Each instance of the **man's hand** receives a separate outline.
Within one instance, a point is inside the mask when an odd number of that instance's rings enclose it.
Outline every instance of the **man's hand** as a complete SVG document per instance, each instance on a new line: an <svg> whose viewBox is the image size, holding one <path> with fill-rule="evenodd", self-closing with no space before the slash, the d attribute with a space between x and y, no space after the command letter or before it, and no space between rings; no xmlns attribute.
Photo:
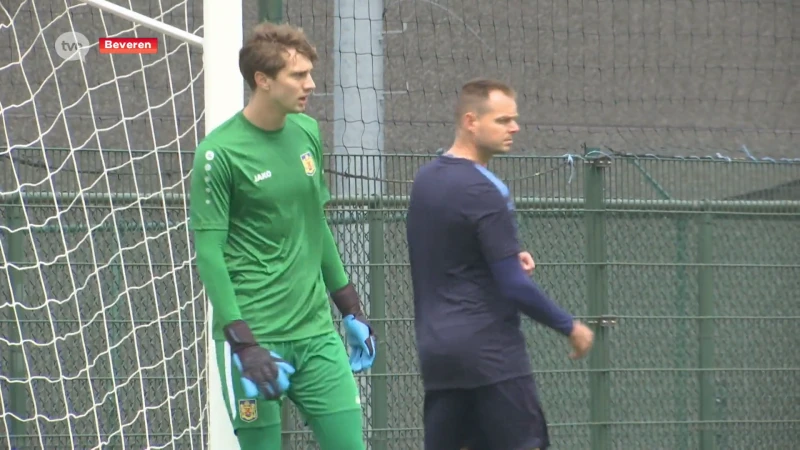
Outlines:
<svg viewBox="0 0 800 450"><path fill-rule="evenodd" d="M370 327L364 318L359 318L352 315L344 316L344 323L346 331L346 338L350 351L350 360L351 370L356 373L361 372L370 368L374 362L376 342L375 337Z"/></svg>
<svg viewBox="0 0 800 450"><path fill-rule="evenodd" d="M231 346L234 361L242 376L242 383L247 395L254 398L258 393L268 400L276 400L290 387L289 378L294 372L294 368L279 356L258 345L248 325L243 320L237 320L225 327L224 331L226 339Z"/></svg>
<svg viewBox="0 0 800 450"><path fill-rule="evenodd" d="M584 357L590 350L593 344L594 334L588 327L581 322L576 320L574 323L572 332L569 336L569 340L573 350L570 355L570 359L579 359Z"/></svg>
<svg viewBox="0 0 800 450"><path fill-rule="evenodd" d="M531 254L526 251L518 253L518 257L523 270L528 276L532 275L535 268L535 262Z"/></svg>
<svg viewBox="0 0 800 450"><path fill-rule="evenodd" d="M342 314L345 327L347 344L350 349L350 365L353 372L357 373L370 369L374 361L377 348L377 337L362 311L360 304L360 299L352 283L331 294L332 300Z"/></svg>
<svg viewBox="0 0 800 450"><path fill-rule="evenodd" d="M252 368L245 368L239 355L247 351L252 351L252 349L265 350L260 347L249 347L238 354L234 354L233 359L235 364L242 375L241 381L247 397L256 397L260 394L266 399L270 400L277 399L289 388L290 384L289 378L295 371L294 367L284 360L277 353L270 351L269 354L273 362L261 365L255 364L255 375ZM268 380L275 380L260 384L261 387L254 381L259 379ZM277 367L277 377L273 371ZM257 356L251 360L256 360L261 356ZM263 367L269 367L266 371Z"/></svg>

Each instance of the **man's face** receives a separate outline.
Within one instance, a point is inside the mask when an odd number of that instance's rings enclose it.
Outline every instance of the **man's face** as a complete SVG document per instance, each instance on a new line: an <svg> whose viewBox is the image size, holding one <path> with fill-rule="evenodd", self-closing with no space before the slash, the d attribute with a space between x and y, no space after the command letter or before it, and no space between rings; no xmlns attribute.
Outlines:
<svg viewBox="0 0 800 450"><path fill-rule="evenodd" d="M272 104L287 114L304 112L309 98L315 87L311 72L314 64L306 57L292 49L287 53L285 66L273 80L260 73L259 87Z"/></svg>
<svg viewBox="0 0 800 450"><path fill-rule="evenodd" d="M483 106L477 114L468 113L467 122L467 129L472 132L478 149L491 155L509 152L513 143L513 135L519 131L517 107L515 99L499 91L493 91Z"/></svg>

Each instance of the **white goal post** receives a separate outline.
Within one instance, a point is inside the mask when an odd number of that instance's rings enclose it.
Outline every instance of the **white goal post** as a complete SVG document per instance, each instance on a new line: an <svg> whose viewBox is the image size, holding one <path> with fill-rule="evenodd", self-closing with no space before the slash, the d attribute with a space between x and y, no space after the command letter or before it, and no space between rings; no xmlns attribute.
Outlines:
<svg viewBox="0 0 800 450"><path fill-rule="evenodd" d="M202 25L192 26L193 0L108 1L104 0L24 0L0 4L0 41L11 42L0 49L0 401L0 450L15 448L141 448L238 449L223 402L209 320L213 315L195 272L188 228L188 160L183 160L204 135L244 106L244 85L238 70L238 52L243 40L242 0L203 0ZM98 39L111 36L159 39L158 55L98 55ZM171 170L162 165L168 159L178 166L172 178L159 176ZM203 52L199 71L191 68L199 50ZM96 73L102 63L104 79ZM81 57L64 57L66 51Z"/></svg>
<svg viewBox="0 0 800 450"><path fill-rule="evenodd" d="M210 131L243 107L244 97L244 83L239 72L238 55L243 39L242 0L204 0L204 33L203 50L205 130ZM236 449L238 445L228 418L223 412L227 410L222 397L222 388L217 368L215 350L211 336L211 320L207 320L207 386L209 433L209 449ZM207 318L212 317L212 308L209 302Z"/></svg>

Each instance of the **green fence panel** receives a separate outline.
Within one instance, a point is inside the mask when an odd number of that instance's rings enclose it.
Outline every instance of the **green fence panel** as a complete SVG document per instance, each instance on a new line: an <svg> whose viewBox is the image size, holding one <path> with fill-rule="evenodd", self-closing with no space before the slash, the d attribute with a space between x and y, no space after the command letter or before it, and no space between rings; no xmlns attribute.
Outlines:
<svg viewBox="0 0 800 450"><path fill-rule="evenodd" d="M533 277L561 304L594 327L598 341L590 357L580 361L569 361L566 340L527 319L523 325L556 449L697 449L794 448L798 439L800 359L796 330L800 324L800 163L621 156L590 150L567 157L506 156L489 165L509 186L515 197L522 241L538 262ZM204 351L196 339L204 333L205 301L193 265L186 216L187 198L178 184L154 195L132 194L130 180L120 179L118 186L80 193L63 183L60 192L28 190L0 196L0 263L8 275L0 285L0 379L5 421L0 422L0 436L11 435L16 449L38 449L40 434L48 448L93 447L97 435L125 426L124 445L141 448L167 440L170 419L202 415ZM422 438L422 394L414 339L412 295L404 228L407 197L415 172L433 156L384 155L385 179L375 180L353 177L337 168L374 165L377 157L329 156L325 165L333 196L327 212L348 272L362 293L380 339L378 360L370 373L358 375L365 415L365 439L372 450L420 449ZM291 407L284 424L286 449L314 448L311 432ZM338 194L343 183L381 189L378 197ZM42 416L63 417L67 409L92 412L67 419L43 420ZM123 448L123 437L110 434L105 448ZM107 164L119 165L131 153L112 154ZM152 177L148 185L158 185L159 173L137 173L136 177ZM76 374L67 380L57 379L60 373ZM181 401L164 400L177 392Z"/></svg>

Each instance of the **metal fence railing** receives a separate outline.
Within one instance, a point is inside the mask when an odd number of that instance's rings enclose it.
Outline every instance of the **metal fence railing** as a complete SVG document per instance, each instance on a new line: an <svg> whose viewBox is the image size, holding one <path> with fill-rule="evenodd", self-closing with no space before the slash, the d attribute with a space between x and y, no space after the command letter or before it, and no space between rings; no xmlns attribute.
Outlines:
<svg viewBox="0 0 800 450"><path fill-rule="evenodd" d="M568 361L566 343L554 333L526 320L524 325L555 448L632 449L679 448L794 448L800 423L796 385L800 375L798 344L800 273L800 163L620 156L596 150L579 155L543 158L520 156L499 157L489 166L507 182L515 196L522 241L538 261L534 277L559 303L595 326L597 343L588 360ZM0 433L19 437L17 448L36 448L39 432L52 448L91 447L104 426L116 430L115 419L127 424L124 437L127 448L168 441L161 424L203 414L205 355L205 301L194 270L186 217L187 197L182 183L153 183L160 173L143 170L129 174L96 174L115 181L103 184L103 192L25 190L0 197L1 265L10 275L0 285L0 381L4 410ZM369 315L381 338L380 357L370 373L358 376L364 396L366 436L372 450L417 449L422 441L421 392L413 331L413 314L404 225L408 188L416 170L432 156L389 155L382 157L330 156L325 163L334 197L327 211L347 269L367 301ZM312 435L291 407L287 410L285 448L307 449ZM136 185L160 187L155 191L134 193L133 177L140 177ZM167 154L157 167L171 174ZM106 448L122 446L118 434ZM367 171L381 178L353 176Z"/></svg>
<svg viewBox="0 0 800 450"><path fill-rule="evenodd" d="M800 356L791 349L800 342L791 330L800 325L800 303L796 302L800 265L800 191L795 186L800 178L800 164L622 157L589 151L587 156L564 158L509 157L496 159L491 167L503 176L515 194L522 239L538 261L534 277L561 304L595 325L597 344L587 361L575 363L566 359L566 344L552 332L530 322L524 324L556 448L638 449L663 448L743 448L757 444L770 448L790 448L800 425L797 397L789 394L800 376ZM404 229L407 187L417 168L431 157L386 156L381 162L386 180L361 180L361 191L393 191L383 196L333 199L330 215L346 261L370 301L371 317L383 337L379 364L365 377L371 389L369 425L374 449L418 448L421 437L421 393L413 333L413 311ZM335 187L352 181L352 175L335 170L330 183ZM376 159L352 157L349 166L376 164ZM341 165L332 157L328 166Z"/></svg>

